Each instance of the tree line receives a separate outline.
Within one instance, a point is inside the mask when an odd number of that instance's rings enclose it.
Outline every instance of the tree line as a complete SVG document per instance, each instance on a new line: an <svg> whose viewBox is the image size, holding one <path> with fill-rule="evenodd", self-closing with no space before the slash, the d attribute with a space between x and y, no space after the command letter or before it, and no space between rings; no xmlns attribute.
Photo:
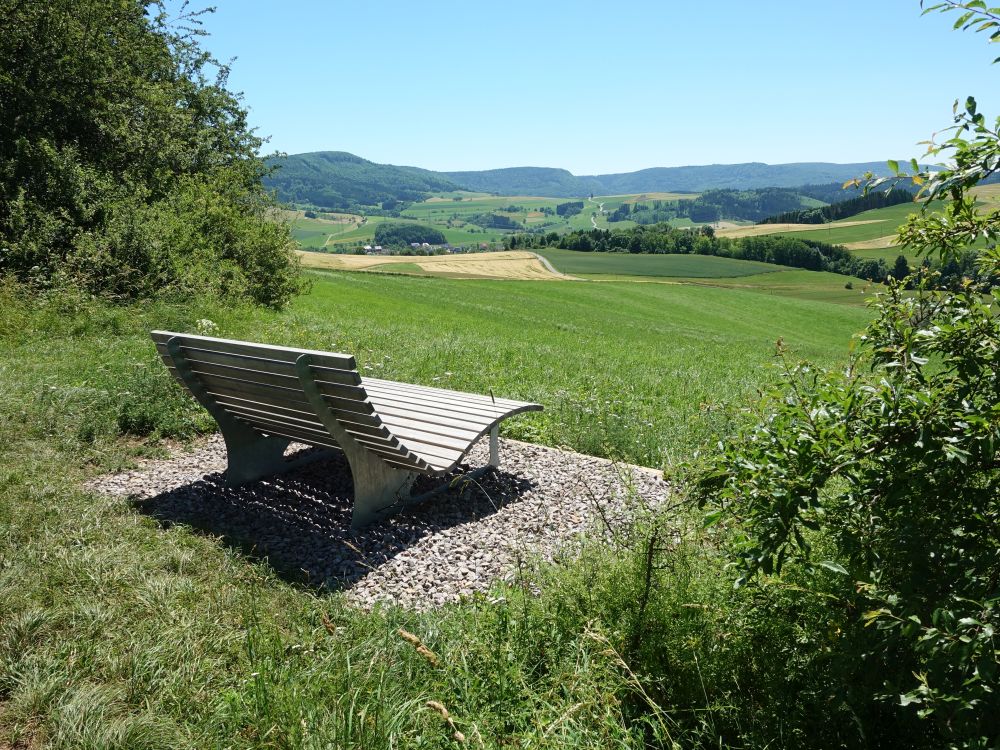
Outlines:
<svg viewBox="0 0 1000 750"><path fill-rule="evenodd" d="M885 192L873 191L861 196L821 207L802 209L781 213L760 220L758 224L796 223L819 224L844 219L869 210L913 202L915 195L909 191L897 188Z"/></svg>
<svg viewBox="0 0 1000 750"><path fill-rule="evenodd" d="M858 258L844 247L814 240L775 235L737 238L717 237L711 227L680 229L662 223L619 230L590 229L561 234L550 232L546 234L516 234L504 239L507 249L523 249L553 247L584 252L599 252L649 254L698 254L761 262L811 270L832 272L883 283L890 275L890 269L883 260ZM906 275L897 265L892 272Z"/></svg>
<svg viewBox="0 0 1000 750"><path fill-rule="evenodd" d="M733 190L727 189L709 190L692 199L660 200L637 203L623 203L607 217L609 222L630 220L642 225L656 224L678 218L687 218L696 223L717 221L727 219L758 221L776 213L796 210L802 207L803 196L795 189L785 188L764 188L752 190Z"/></svg>

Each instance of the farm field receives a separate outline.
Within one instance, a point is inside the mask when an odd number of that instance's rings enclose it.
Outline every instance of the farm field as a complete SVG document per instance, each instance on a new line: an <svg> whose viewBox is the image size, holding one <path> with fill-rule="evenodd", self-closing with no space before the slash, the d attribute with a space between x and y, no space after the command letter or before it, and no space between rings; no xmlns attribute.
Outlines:
<svg viewBox="0 0 1000 750"><path fill-rule="evenodd" d="M299 251L299 257L304 267L334 270L394 272L460 278L563 280L563 276L549 272L533 253L523 251L427 256L376 256L318 253Z"/></svg>
<svg viewBox="0 0 1000 750"><path fill-rule="evenodd" d="M485 229L469 222L469 218L477 214L491 213L510 218L528 229L542 229L561 232L579 230L618 228L623 229L635 226L631 221L609 223L606 216L624 202L664 199L693 199L697 195L658 193L652 194L580 198L585 205L581 212L567 218L554 213L556 206L574 199L525 196L494 196L474 193L457 192L437 195L404 210L399 217L363 216L350 214L319 214L317 218L305 218L302 211L284 210L284 217L291 222L293 236L300 247L313 249L346 244L373 243L377 224L387 221L423 224L441 230L450 244L472 245L484 242L499 242L506 233L496 229ZM694 226L687 218L673 221L676 226ZM516 206L514 211L504 210Z"/></svg>
<svg viewBox="0 0 1000 750"><path fill-rule="evenodd" d="M771 274L787 267L771 264L711 256L671 254L642 254L585 252L543 247L537 252L545 257L561 272L573 275L584 275L594 278L605 276L684 278L714 278L747 276L755 274Z"/></svg>
<svg viewBox="0 0 1000 750"><path fill-rule="evenodd" d="M772 274L729 278L707 279L677 279L681 283L739 290L772 296L786 297L860 307L864 307L877 291L884 288L880 285L861 279L833 273L793 269L779 271Z"/></svg>
<svg viewBox="0 0 1000 750"><path fill-rule="evenodd" d="M769 365L774 343L780 336L799 356L831 364L846 356L850 335L862 327L870 314L864 309L707 286L621 283L552 283L476 281L312 271L312 292L296 300L287 316L264 330L269 340L355 353L364 373L464 390L500 393L545 404L547 411L508 422L503 429L509 436L658 467L684 458L717 427L715 411L704 412L705 404L741 403L774 374Z"/></svg>

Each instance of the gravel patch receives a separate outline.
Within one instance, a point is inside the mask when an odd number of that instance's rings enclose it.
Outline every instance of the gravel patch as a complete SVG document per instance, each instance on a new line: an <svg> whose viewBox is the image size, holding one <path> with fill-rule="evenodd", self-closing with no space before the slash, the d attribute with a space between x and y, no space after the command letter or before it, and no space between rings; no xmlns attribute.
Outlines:
<svg viewBox="0 0 1000 750"><path fill-rule="evenodd" d="M550 560L573 545L582 534L605 533L629 520L637 507L653 507L665 503L670 490L655 471L526 443L500 439L501 468L464 483L456 472L449 490L366 529L350 530L352 483L345 459L339 454L327 455L292 471L232 489L224 485L225 446L218 434L190 450L166 460L148 462L135 471L98 478L87 485L96 492L128 498L139 510L166 524L181 523L217 536L253 555L265 558L282 576L320 588L345 591L349 600L364 608L388 602L416 609L428 608L488 590L496 581L512 581L526 559ZM488 442L484 439L471 450L461 471L488 463ZM447 480L421 477L414 492L427 491Z"/></svg>

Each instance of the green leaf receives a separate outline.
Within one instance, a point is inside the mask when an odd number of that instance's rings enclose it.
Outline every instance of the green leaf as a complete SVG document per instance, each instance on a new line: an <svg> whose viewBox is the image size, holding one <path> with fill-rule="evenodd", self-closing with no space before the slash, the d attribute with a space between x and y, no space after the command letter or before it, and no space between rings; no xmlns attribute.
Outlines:
<svg viewBox="0 0 1000 750"><path fill-rule="evenodd" d="M819 566L836 573L844 575L848 575L848 570L836 562L829 560L818 562Z"/></svg>
<svg viewBox="0 0 1000 750"><path fill-rule="evenodd" d="M708 528L718 523L723 514L723 510L719 509L706 514L703 520L703 528Z"/></svg>

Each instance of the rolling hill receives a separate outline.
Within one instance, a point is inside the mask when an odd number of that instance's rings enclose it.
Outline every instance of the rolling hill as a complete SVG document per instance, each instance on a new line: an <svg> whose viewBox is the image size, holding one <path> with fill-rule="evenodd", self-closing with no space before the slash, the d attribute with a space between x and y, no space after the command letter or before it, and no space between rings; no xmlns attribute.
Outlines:
<svg viewBox="0 0 1000 750"><path fill-rule="evenodd" d="M564 169L533 167L520 167L478 171L436 172L415 167L378 164L346 152L314 152L273 158L268 164L278 169L264 181L283 202L340 210L349 210L401 201L420 201L432 194L460 190L509 196L527 195L560 198L664 192L698 192L722 188L745 189L768 187L795 187L810 184L840 183L869 171L879 175L886 172L885 162L871 162L842 164L811 162L772 165L757 163L651 168L629 173L577 176Z"/></svg>
<svg viewBox="0 0 1000 750"><path fill-rule="evenodd" d="M285 203L306 204L338 210L352 210L360 206L376 206L393 201L420 201L435 192L446 192L461 188L441 174L418 168L376 164L347 152L331 152L327 151L275 157L268 160L268 167L276 167L276 171L263 181L266 187L277 191L278 199Z"/></svg>

